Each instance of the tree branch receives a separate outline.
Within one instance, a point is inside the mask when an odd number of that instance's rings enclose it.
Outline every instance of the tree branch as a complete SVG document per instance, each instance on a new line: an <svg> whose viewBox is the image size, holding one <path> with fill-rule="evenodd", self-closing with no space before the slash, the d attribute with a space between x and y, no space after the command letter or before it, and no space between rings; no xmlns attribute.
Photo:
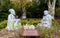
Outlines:
<svg viewBox="0 0 60 38"><path fill-rule="evenodd" d="M50 0L48 2L48 8L52 8L50 7L52 6Z"/></svg>
<svg viewBox="0 0 60 38"><path fill-rule="evenodd" d="M56 0L53 0L52 4L53 10L55 7Z"/></svg>

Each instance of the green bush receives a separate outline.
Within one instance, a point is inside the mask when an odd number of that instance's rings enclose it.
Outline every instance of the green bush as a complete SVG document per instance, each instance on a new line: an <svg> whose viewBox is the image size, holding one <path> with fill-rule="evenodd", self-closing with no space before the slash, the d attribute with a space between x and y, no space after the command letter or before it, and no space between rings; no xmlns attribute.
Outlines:
<svg viewBox="0 0 60 38"><path fill-rule="evenodd" d="M1 12L0 15L0 22L7 19L8 15L8 13L6 12Z"/></svg>
<svg viewBox="0 0 60 38"><path fill-rule="evenodd" d="M32 6L28 7L27 5L26 9L27 13L27 18L42 18L43 14L43 9L44 11L43 5L41 5L35 2L33 2ZM42 6L42 7L41 8L41 6Z"/></svg>
<svg viewBox="0 0 60 38"><path fill-rule="evenodd" d="M55 18L60 18L60 8L56 8Z"/></svg>
<svg viewBox="0 0 60 38"><path fill-rule="evenodd" d="M40 20L38 19L21 19L21 24L32 24L36 23L36 24L40 22Z"/></svg>
<svg viewBox="0 0 60 38"><path fill-rule="evenodd" d="M54 34L55 36L57 34L60 38L60 34L59 29L60 31L60 25L59 24L54 21L56 20L53 20L52 25L52 27L48 29L46 28L37 28L39 29L39 33L41 37L48 38L52 38ZM40 21L40 19L21 19L21 23L24 24L28 24L26 23L32 24L41 22ZM7 20L3 20L5 21L0 22L0 29L1 29L5 28L7 24Z"/></svg>
<svg viewBox="0 0 60 38"><path fill-rule="evenodd" d="M7 25L7 20L3 20L5 21L0 22L0 29L2 29L6 27Z"/></svg>
<svg viewBox="0 0 60 38"><path fill-rule="evenodd" d="M21 24L24 25L28 23L29 22L25 19L21 19Z"/></svg>
<svg viewBox="0 0 60 38"><path fill-rule="evenodd" d="M21 21L20 21L22 25L29 24L27 23L32 24L36 23L36 24L40 22L40 20L39 19L33 20L35 19L28 19L30 20L26 19L21 19ZM6 27L7 25L7 20L3 20L5 21L0 22L0 29L2 29Z"/></svg>
<svg viewBox="0 0 60 38"><path fill-rule="evenodd" d="M51 28L48 29L43 27L44 28L39 28L39 33L41 37L48 38L53 38L53 36L58 35L59 38L60 36L60 31L59 33L60 28L60 24L59 26L55 21L56 20L53 20Z"/></svg>

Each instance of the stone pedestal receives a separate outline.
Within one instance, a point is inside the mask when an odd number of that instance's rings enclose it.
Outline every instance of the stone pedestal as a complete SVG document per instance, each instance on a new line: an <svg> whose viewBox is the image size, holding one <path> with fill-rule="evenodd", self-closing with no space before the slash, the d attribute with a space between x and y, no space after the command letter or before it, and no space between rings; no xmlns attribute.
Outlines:
<svg viewBox="0 0 60 38"><path fill-rule="evenodd" d="M37 29L32 29L34 30L30 29L24 30L24 29L20 32L20 36L25 36L27 38L34 38L32 37L36 38L39 37L39 33Z"/></svg>

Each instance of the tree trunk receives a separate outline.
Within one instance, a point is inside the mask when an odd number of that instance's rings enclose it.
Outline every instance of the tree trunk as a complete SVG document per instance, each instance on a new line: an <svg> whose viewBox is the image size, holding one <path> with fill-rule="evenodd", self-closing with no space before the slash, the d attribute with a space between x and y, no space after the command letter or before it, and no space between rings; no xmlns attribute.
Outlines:
<svg viewBox="0 0 60 38"><path fill-rule="evenodd" d="M48 5L48 9L50 14L51 14L54 20L55 10L55 6L56 0L53 0L52 5L50 1L51 0L49 0Z"/></svg>
<svg viewBox="0 0 60 38"><path fill-rule="evenodd" d="M21 4L22 12L23 12L22 17L24 20L26 17L26 11L25 6L24 8L22 2L25 0L20 0Z"/></svg>
<svg viewBox="0 0 60 38"><path fill-rule="evenodd" d="M26 17L26 10L24 6L23 9L22 7L23 13L22 18L25 19Z"/></svg>
<svg viewBox="0 0 60 38"><path fill-rule="evenodd" d="M32 0L25 0L28 2L32 2Z"/></svg>

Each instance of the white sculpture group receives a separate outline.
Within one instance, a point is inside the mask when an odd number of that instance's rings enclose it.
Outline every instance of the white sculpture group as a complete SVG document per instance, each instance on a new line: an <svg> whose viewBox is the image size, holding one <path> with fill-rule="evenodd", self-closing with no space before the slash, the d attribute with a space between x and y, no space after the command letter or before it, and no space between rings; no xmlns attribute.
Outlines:
<svg viewBox="0 0 60 38"><path fill-rule="evenodd" d="M8 21L6 29L9 30L15 30L20 28L21 26L21 24L20 19L17 19L14 9L9 9L10 14L8 16ZM49 11L45 10L44 13L43 19L42 19L41 23L37 24L41 27L46 27L50 28L52 24L52 19L53 19L51 15L50 16ZM29 26L27 25L22 27L24 27L24 29L35 29L35 26L33 25Z"/></svg>

